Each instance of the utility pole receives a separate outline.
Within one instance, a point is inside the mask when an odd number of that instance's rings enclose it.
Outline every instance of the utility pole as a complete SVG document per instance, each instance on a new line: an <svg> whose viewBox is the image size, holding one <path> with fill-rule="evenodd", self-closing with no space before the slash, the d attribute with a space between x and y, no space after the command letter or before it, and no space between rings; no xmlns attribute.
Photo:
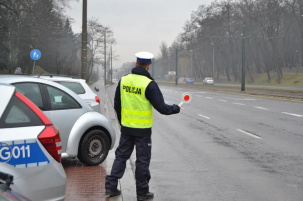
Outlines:
<svg viewBox="0 0 303 201"><path fill-rule="evenodd" d="M245 68L245 32L246 24L244 21L243 26L242 41L242 76L241 91L245 91L245 73L246 75Z"/></svg>
<svg viewBox="0 0 303 201"><path fill-rule="evenodd" d="M213 62L212 75L213 79L215 75L215 56L214 47L214 43L213 42L211 43L213 51L213 55L211 56L213 56L212 61L213 59L212 64Z"/></svg>
<svg viewBox="0 0 303 201"><path fill-rule="evenodd" d="M82 79L86 79L87 63L87 0L83 0L83 5L82 22L82 44L81 61L81 77Z"/></svg>
<svg viewBox="0 0 303 201"><path fill-rule="evenodd" d="M106 28L104 28L104 87L106 87L106 58L107 60L106 55Z"/></svg>
<svg viewBox="0 0 303 201"><path fill-rule="evenodd" d="M193 63L193 50L190 51L191 55L190 54L191 58L191 78L194 78L194 74Z"/></svg>
<svg viewBox="0 0 303 201"><path fill-rule="evenodd" d="M113 72L112 67L112 47L111 45L111 49L110 60L110 74L111 84L112 82L112 76Z"/></svg>
<svg viewBox="0 0 303 201"><path fill-rule="evenodd" d="M155 66L154 68L155 65L154 64L154 57L152 60L152 78L156 79L154 77Z"/></svg>
<svg viewBox="0 0 303 201"><path fill-rule="evenodd" d="M176 72L175 85L178 85L178 48L176 48Z"/></svg>

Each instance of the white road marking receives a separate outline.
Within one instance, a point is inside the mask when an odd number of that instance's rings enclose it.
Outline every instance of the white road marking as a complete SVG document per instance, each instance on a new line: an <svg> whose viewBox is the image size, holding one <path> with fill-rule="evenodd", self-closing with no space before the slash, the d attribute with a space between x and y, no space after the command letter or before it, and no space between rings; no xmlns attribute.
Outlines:
<svg viewBox="0 0 303 201"><path fill-rule="evenodd" d="M283 112L281 113L284 114L298 117L302 117L303 115L291 113Z"/></svg>
<svg viewBox="0 0 303 201"><path fill-rule="evenodd" d="M240 129L235 129L238 131L244 134L248 135L257 139L262 139L262 138L258 136L245 131Z"/></svg>
<svg viewBox="0 0 303 201"><path fill-rule="evenodd" d="M262 107L256 106L254 106L255 108L263 110L268 110L270 109Z"/></svg>
<svg viewBox="0 0 303 201"><path fill-rule="evenodd" d="M218 99L218 101L225 102L227 102L227 100Z"/></svg>
<svg viewBox="0 0 303 201"><path fill-rule="evenodd" d="M211 119L209 117L199 114L198 115L200 116L207 119Z"/></svg>
<svg viewBox="0 0 303 201"><path fill-rule="evenodd" d="M238 105L244 106L246 104L234 102L233 104Z"/></svg>
<svg viewBox="0 0 303 201"><path fill-rule="evenodd" d="M197 95L194 96L198 97L202 97L203 96Z"/></svg>
<svg viewBox="0 0 303 201"><path fill-rule="evenodd" d="M233 100L242 101L255 101L256 99L243 98L243 99L238 98L224 97L224 98Z"/></svg>
<svg viewBox="0 0 303 201"><path fill-rule="evenodd" d="M214 99L211 97L206 97L206 99Z"/></svg>

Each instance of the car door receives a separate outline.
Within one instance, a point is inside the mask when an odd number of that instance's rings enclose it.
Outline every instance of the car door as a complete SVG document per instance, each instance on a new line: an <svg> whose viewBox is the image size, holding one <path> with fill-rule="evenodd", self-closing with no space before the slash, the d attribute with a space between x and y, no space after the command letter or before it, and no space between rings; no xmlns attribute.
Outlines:
<svg viewBox="0 0 303 201"><path fill-rule="evenodd" d="M48 107L49 117L50 119L53 123L59 130L61 135L62 145L62 151L64 152L66 151L66 147L70 132L73 127L75 123L85 112L81 105L77 102L74 98L64 91L55 87L48 85L43 85L43 90L45 90L45 96L46 96L48 101L49 101Z"/></svg>

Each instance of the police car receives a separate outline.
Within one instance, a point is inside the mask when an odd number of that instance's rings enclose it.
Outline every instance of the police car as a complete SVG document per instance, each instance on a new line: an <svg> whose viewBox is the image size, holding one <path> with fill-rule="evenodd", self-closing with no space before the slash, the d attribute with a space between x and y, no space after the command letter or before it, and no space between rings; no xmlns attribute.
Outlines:
<svg viewBox="0 0 303 201"><path fill-rule="evenodd" d="M13 85L0 84L1 97L0 102L0 169L1 171L14 176L12 190L17 192L32 200L64 200L65 196L66 176L61 163L61 141L59 132L39 108L27 98L17 91Z"/></svg>
<svg viewBox="0 0 303 201"><path fill-rule="evenodd" d="M37 105L60 131L62 143L62 157L78 158L81 162L87 165L97 165L103 162L106 158L110 149L112 149L115 143L116 137L115 131L111 124L105 116L94 110L81 98L78 95L68 88L55 82L44 79L22 75L0 75L0 83L11 84L15 86L17 91L21 93Z"/></svg>

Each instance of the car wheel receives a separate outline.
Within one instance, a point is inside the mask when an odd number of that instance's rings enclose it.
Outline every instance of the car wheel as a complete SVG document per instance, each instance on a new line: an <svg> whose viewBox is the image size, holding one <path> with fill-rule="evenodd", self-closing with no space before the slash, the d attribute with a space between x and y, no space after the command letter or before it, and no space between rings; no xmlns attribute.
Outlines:
<svg viewBox="0 0 303 201"><path fill-rule="evenodd" d="M78 159L83 163L90 166L97 165L103 162L106 158L108 154L109 150L109 141L107 136L103 131L99 130L92 130L85 135L80 142L79 146L78 155Z"/></svg>

